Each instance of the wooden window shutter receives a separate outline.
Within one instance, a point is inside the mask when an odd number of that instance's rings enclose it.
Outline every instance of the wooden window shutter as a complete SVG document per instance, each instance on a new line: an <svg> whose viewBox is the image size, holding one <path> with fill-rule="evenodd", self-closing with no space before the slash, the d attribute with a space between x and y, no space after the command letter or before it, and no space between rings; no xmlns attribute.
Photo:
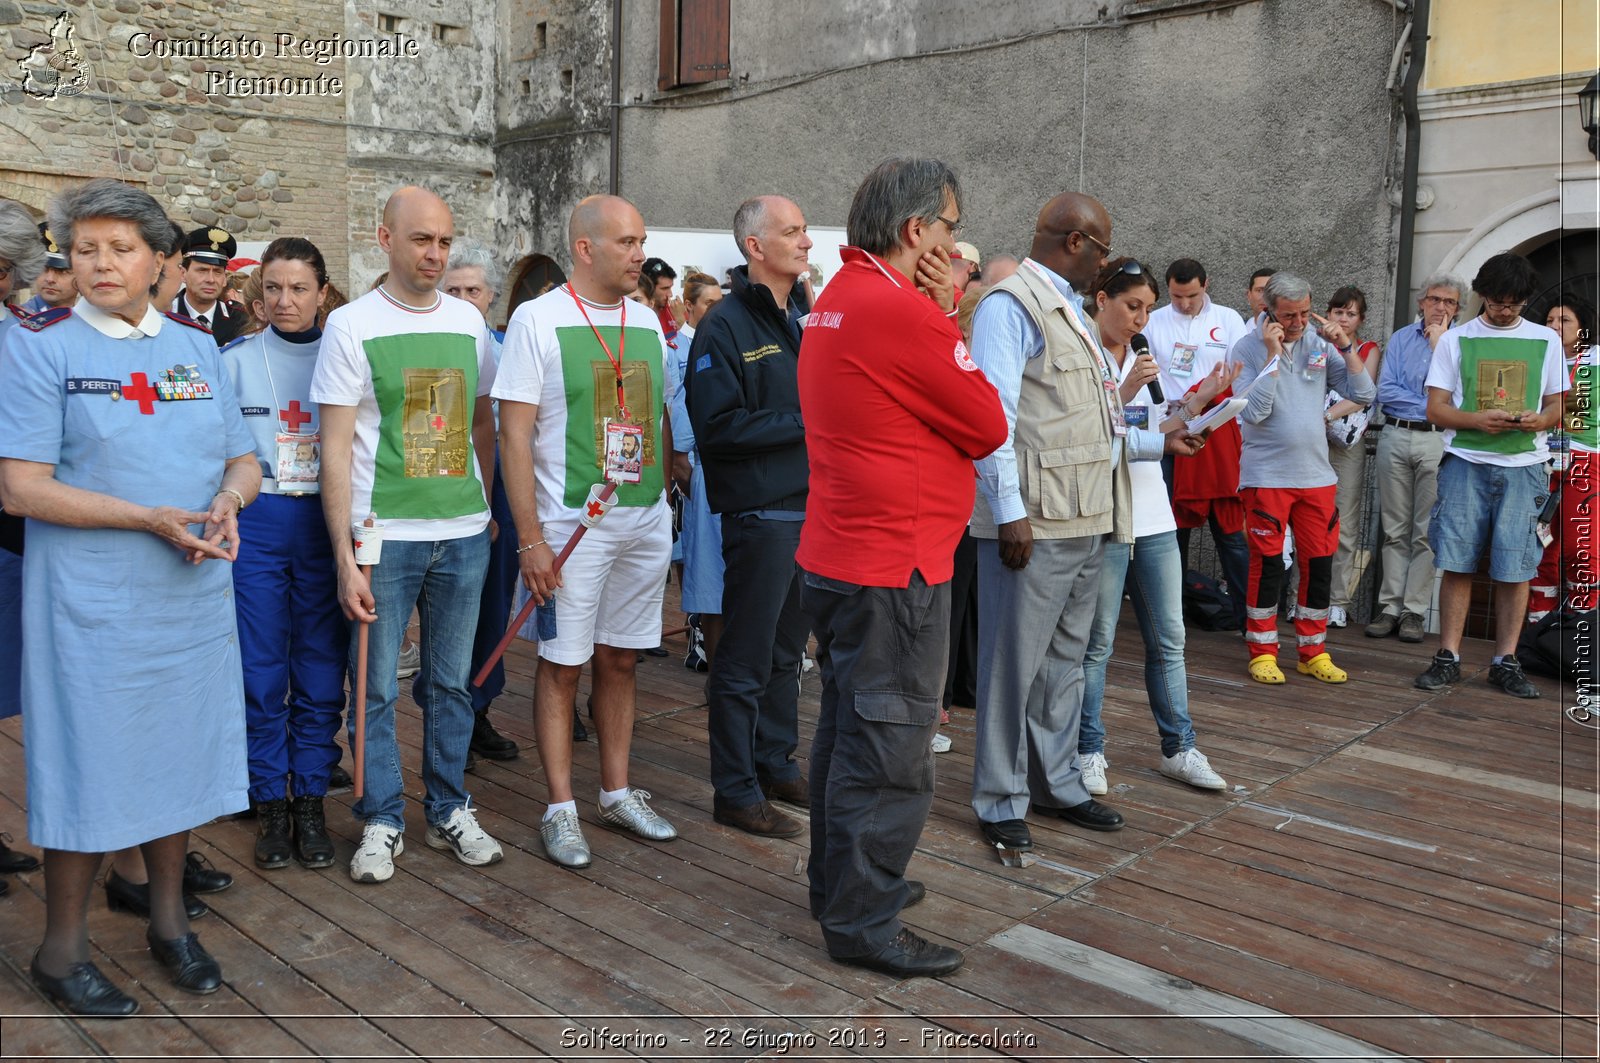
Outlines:
<svg viewBox="0 0 1600 1063"><path fill-rule="evenodd" d="M731 0L677 0L678 27L677 54L677 85L689 85L721 80L730 77L729 49Z"/></svg>
<svg viewBox="0 0 1600 1063"><path fill-rule="evenodd" d="M674 87L677 83L678 51L678 23L677 0L660 0L658 79L658 89L665 90Z"/></svg>

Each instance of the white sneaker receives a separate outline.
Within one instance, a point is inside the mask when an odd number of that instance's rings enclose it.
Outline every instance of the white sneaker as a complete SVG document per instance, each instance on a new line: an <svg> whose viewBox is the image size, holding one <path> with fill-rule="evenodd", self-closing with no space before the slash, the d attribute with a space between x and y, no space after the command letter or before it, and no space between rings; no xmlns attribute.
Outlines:
<svg viewBox="0 0 1600 1063"><path fill-rule="evenodd" d="M1219 790L1227 789L1225 780L1212 769L1207 759L1198 749L1189 748L1172 757L1162 756L1158 769L1165 776L1202 789Z"/></svg>
<svg viewBox="0 0 1600 1063"><path fill-rule="evenodd" d="M1108 787L1106 774L1108 766L1107 757L1102 753L1093 753L1080 756L1080 769L1084 785L1091 796L1102 796L1108 793Z"/></svg>
<svg viewBox="0 0 1600 1063"><path fill-rule="evenodd" d="M952 748L952 741L948 736L942 733L936 733L931 742L931 747L934 754L941 754L947 752Z"/></svg>
<svg viewBox="0 0 1600 1063"><path fill-rule="evenodd" d="M473 866L482 866L498 862L503 856L501 846L481 828L469 804L456 808L444 824L429 827L425 835L425 841L431 848L452 851L462 863Z"/></svg>
<svg viewBox="0 0 1600 1063"><path fill-rule="evenodd" d="M389 880L394 872L393 858L404 852L402 830L389 825L377 822L368 822L364 828L361 844L351 859L350 874L354 882L379 883Z"/></svg>
<svg viewBox="0 0 1600 1063"><path fill-rule="evenodd" d="M1331 628L1343 628L1347 627L1348 621L1347 612L1344 607L1336 606L1330 606L1327 626Z"/></svg>
<svg viewBox="0 0 1600 1063"><path fill-rule="evenodd" d="M420 644L413 642L408 647L403 646L398 654L396 671L397 679L402 680L412 677L420 671Z"/></svg>

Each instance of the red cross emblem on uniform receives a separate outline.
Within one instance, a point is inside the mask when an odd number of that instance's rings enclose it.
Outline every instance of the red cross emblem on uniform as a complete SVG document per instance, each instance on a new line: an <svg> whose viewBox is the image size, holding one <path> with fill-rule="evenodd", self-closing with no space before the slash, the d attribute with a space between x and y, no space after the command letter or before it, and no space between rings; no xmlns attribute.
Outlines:
<svg viewBox="0 0 1600 1063"><path fill-rule="evenodd" d="M141 414L150 415L154 413L154 404L158 397L158 392L148 381L147 374L140 372L130 374L130 383L121 387L122 397L135 401L139 404Z"/></svg>
<svg viewBox="0 0 1600 1063"><path fill-rule="evenodd" d="M600 502L596 501L592 501L587 504L586 511L587 515L592 519L597 519L604 513L604 508Z"/></svg>
<svg viewBox="0 0 1600 1063"><path fill-rule="evenodd" d="M292 400L287 410L279 410L279 417L288 425L290 433L297 433L302 425L310 421L313 416L308 412L302 411L298 400Z"/></svg>

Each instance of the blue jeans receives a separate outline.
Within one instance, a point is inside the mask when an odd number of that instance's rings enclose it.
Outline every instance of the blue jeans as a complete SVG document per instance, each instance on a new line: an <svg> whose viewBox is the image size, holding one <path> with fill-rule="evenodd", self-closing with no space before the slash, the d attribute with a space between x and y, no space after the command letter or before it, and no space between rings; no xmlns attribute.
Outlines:
<svg viewBox="0 0 1600 1063"><path fill-rule="evenodd" d="M1145 646L1145 685L1165 757L1196 746L1196 739L1189 713L1184 653L1185 631L1182 614L1182 572L1176 536L1172 531L1138 538L1132 546L1107 541L1101 575L1100 592L1085 658L1085 687L1078 745L1080 755L1104 752L1104 730L1101 719L1107 664L1112 652L1126 581Z"/></svg>
<svg viewBox="0 0 1600 1063"><path fill-rule="evenodd" d="M423 714L423 753L424 813L429 825L439 825L471 799L464 789L464 769L475 716L468 687L470 658L489 553L488 529L473 536L439 541L385 541L381 561L369 573L377 614L369 635L364 795L353 808L357 818L404 829L403 776L395 726L395 707L398 696L397 659L413 605L421 618L421 654L429 680L416 691ZM355 713L348 716L353 742ZM351 667L354 673L355 647L352 638Z"/></svg>

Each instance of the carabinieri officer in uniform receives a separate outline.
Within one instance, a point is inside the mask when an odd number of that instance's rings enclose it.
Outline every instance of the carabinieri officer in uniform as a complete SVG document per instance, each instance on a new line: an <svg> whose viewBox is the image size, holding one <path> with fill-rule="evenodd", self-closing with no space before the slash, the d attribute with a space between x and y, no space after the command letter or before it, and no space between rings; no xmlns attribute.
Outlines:
<svg viewBox="0 0 1600 1063"><path fill-rule="evenodd" d="M219 348L225 346L237 336L244 324L241 313L230 308L222 296L227 284L227 265L237 252L237 242L231 234L219 228L201 227L189 233L185 243L182 259L184 287L173 301L171 311L195 320L210 330Z"/></svg>

